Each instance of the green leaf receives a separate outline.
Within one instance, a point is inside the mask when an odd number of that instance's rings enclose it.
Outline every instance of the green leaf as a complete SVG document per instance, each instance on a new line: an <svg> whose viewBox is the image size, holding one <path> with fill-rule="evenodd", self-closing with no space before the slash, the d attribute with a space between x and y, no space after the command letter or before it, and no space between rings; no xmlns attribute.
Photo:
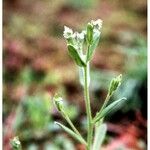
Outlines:
<svg viewBox="0 0 150 150"><path fill-rule="evenodd" d="M55 124L59 125L61 128L74 138L80 142L85 145L87 145L87 144L83 138L72 131L72 130L58 122L55 122Z"/></svg>
<svg viewBox="0 0 150 150"><path fill-rule="evenodd" d="M85 62L83 60L76 49L75 48L75 47L69 44L67 45L68 47L69 55L72 57L78 66L82 67L86 66Z"/></svg>
<svg viewBox="0 0 150 150"><path fill-rule="evenodd" d="M92 150L99 150L101 146L106 134L107 128L106 124L102 124L97 128L95 128L95 133L93 146Z"/></svg>
<svg viewBox="0 0 150 150"><path fill-rule="evenodd" d="M90 45L88 50L87 57L87 62L90 61L93 56L94 53L96 48L98 45L100 37L100 33L95 33L92 45Z"/></svg>
<svg viewBox="0 0 150 150"><path fill-rule="evenodd" d="M123 106L124 102L128 99L124 98L122 98L120 99L115 101L110 104L102 110L102 112L97 114L95 121L97 121L106 116L111 112L114 110L116 110L122 106Z"/></svg>
<svg viewBox="0 0 150 150"><path fill-rule="evenodd" d="M90 44L92 44L93 40L93 27L91 23L88 23L87 28L87 42Z"/></svg>

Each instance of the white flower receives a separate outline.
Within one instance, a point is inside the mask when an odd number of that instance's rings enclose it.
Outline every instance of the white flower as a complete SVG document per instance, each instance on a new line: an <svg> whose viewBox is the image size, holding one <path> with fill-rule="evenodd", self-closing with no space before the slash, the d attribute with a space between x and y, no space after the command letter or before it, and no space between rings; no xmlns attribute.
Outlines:
<svg viewBox="0 0 150 150"><path fill-rule="evenodd" d="M99 32L102 26L102 22L104 22L100 19L99 19L95 21L92 20L91 23L93 25L94 29L99 30Z"/></svg>
<svg viewBox="0 0 150 150"><path fill-rule="evenodd" d="M64 29L63 36L67 39L73 36L73 30L66 26L64 26Z"/></svg>
<svg viewBox="0 0 150 150"><path fill-rule="evenodd" d="M87 33L86 30L82 30L84 31L80 32L84 34L84 37Z"/></svg>
<svg viewBox="0 0 150 150"><path fill-rule="evenodd" d="M84 38L84 33L81 32L81 33L76 32L76 34L77 40L82 41Z"/></svg>
<svg viewBox="0 0 150 150"><path fill-rule="evenodd" d="M79 45L83 43L84 41L85 36L84 32L78 33L79 32L75 32L73 35L73 38L76 46L76 43L78 45L79 43Z"/></svg>

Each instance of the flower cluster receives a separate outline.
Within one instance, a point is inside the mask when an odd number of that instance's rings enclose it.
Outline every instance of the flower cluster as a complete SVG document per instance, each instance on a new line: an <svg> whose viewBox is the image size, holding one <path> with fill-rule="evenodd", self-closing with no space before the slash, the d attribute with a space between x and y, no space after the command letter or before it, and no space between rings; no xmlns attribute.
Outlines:
<svg viewBox="0 0 150 150"><path fill-rule="evenodd" d="M68 43L68 44L72 44L74 47L78 49L79 47L79 49L82 48L82 45L84 41L85 37L85 31L80 32L82 33L74 32L73 31L73 30L66 26L64 26L64 31L63 36L64 36Z"/></svg>
<svg viewBox="0 0 150 150"><path fill-rule="evenodd" d="M73 30L68 27L65 26L63 35L65 38L67 42L67 46L69 54L78 66L80 82L83 87L84 91L85 106L87 114L87 139L86 141L82 135L74 125L69 116L66 110L67 107L63 104L63 99L57 95L54 96L53 100L57 109L62 116L67 122L70 126L70 128L58 122L54 122L60 127L71 136L77 140L81 143L86 146L86 150L97 150L101 148L101 145L105 137L107 129L107 127L105 123L103 123L105 117L109 115L109 113L113 112L113 110L118 109L118 105L120 108L126 100L126 98L122 98L109 103L109 101L111 97L118 88L120 86L122 78L122 75L120 75L111 80L107 95L99 111L97 111L96 115L93 117L91 109L90 100L89 90L90 82L90 62L98 45L100 37L102 25L102 20L99 19L95 21L94 20L90 21L86 26L85 30L79 33L77 32L73 32ZM93 132L95 128L95 134L94 136ZM83 50L84 47L87 50Z"/></svg>
<svg viewBox="0 0 150 150"><path fill-rule="evenodd" d="M93 42L95 37L96 39L97 35L99 37L101 32L100 32L102 25L102 20L99 19L95 21L92 20L92 21L88 23L86 31L87 35L86 39L87 37L87 42L90 46Z"/></svg>
<svg viewBox="0 0 150 150"><path fill-rule="evenodd" d="M95 21L92 20L91 23L92 27L93 26L95 32L100 31L100 30L102 27L102 21L103 20L99 19Z"/></svg>
<svg viewBox="0 0 150 150"><path fill-rule="evenodd" d="M103 20L99 19L95 21L94 20L90 20L92 21L88 23L87 28L87 29L82 31L81 33L76 32L72 32L74 31L70 28L66 26L64 26L64 31L63 35L68 42L72 41L73 42L74 40L74 44L78 43L79 44L84 42L84 40L88 34L88 32L91 32L92 31L94 34L97 33L99 34L102 26L102 21ZM88 28L90 28L91 31L89 31Z"/></svg>
<svg viewBox="0 0 150 150"><path fill-rule="evenodd" d="M90 61L90 60L93 55L94 51L98 44L100 36L100 32L102 25L102 20L98 19L99 20L93 21L93 20L87 24L87 25L86 29L79 33L80 32L73 32L73 30L66 26L64 26L64 31L63 35L66 40L67 40L67 44L69 52L71 56L76 62L77 65L81 66L82 63L84 67L84 62L86 62ZM91 48L86 52L85 56L83 53L83 47L85 41L86 41L87 47ZM85 61L84 58L87 58Z"/></svg>

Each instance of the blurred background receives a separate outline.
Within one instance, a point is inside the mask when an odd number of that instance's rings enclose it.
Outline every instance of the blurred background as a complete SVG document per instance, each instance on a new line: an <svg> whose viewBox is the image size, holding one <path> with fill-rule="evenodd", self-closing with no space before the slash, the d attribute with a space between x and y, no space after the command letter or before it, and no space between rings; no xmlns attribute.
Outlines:
<svg viewBox="0 0 150 150"><path fill-rule="evenodd" d="M59 128L54 125L54 120L59 121L66 125L68 124L62 118L54 107L52 97L56 92L61 94L65 100L68 106L67 110L71 119L84 136L86 136L86 120L85 107L83 98L82 89L79 83L78 75L78 71L74 63L69 56L67 52L66 43L63 37L63 32L64 24L78 31L84 29L86 24L91 20L95 20L99 18L103 20L103 24L100 42L91 64L91 81L90 93L93 116L99 110L102 103L105 98L110 81L112 78L121 73L123 74L123 83L111 100L117 99L123 96L127 97L128 101L123 108L112 113L105 119L108 126L108 130L106 138L103 145L103 150L147 150L147 138L147 0L127 0L123 1L117 0L44 0L4 0L3 3L3 149L10 150L9 140L14 136L18 135L22 143L23 150L84 150L84 146L78 143Z"/></svg>

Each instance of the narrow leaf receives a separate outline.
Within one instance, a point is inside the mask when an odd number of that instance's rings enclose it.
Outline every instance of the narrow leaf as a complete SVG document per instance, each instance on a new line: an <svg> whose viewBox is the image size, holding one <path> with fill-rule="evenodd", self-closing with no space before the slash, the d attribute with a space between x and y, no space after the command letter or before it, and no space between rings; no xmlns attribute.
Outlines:
<svg viewBox="0 0 150 150"><path fill-rule="evenodd" d="M74 138L80 142L85 145L87 145L84 139L80 136L73 132L72 130L58 122L55 122L55 124L59 125L61 128Z"/></svg>
<svg viewBox="0 0 150 150"><path fill-rule="evenodd" d="M97 128L95 128L95 135L94 139L93 148L92 150L99 150L101 146L106 134L107 128L106 124L102 124Z"/></svg>
<svg viewBox="0 0 150 150"><path fill-rule="evenodd" d="M68 43L68 48L69 54L74 60L78 66L82 67L86 65L82 58L81 57L78 52L75 48L75 47L69 44Z"/></svg>
<svg viewBox="0 0 150 150"><path fill-rule="evenodd" d="M120 99L115 101L110 104L106 107L105 107L99 115L99 112L96 118L97 121L102 118L106 116L111 112L114 110L116 110L121 107L122 107L124 103L127 99L126 98L122 98Z"/></svg>
<svg viewBox="0 0 150 150"><path fill-rule="evenodd" d="M90 45L93 41L93 25L90 23L88 23L87 28L87 40Z"/></svg>
<svg viewBox="0 0 150 150"><path fill-rule="evenodd" d="M92 45L90 45L87 55L87 61L90 61L92 57L94 54L94 52L95 50L98 45L100 37L100 33L96 33L98 34L95 34Z"/></svg>

